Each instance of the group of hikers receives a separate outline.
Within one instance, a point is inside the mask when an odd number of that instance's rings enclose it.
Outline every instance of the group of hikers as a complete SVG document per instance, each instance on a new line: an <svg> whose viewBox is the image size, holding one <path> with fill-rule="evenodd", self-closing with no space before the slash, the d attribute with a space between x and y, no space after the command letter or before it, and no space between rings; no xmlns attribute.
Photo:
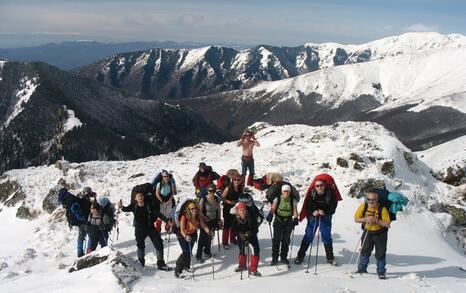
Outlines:
<svg viewBox="0 0 466 293"><path fill-rule="evenodd" d="M300 196L296 188L278 173L267 173L263 178L255 178L254 169L253 148L260 145L252 131L246 130L237 144L242 148L242 172L232 168L222 177L203 162L199 163L199 168L192 180L196 196L175 203L176 183L173 175L165 170L156 173L149 183L133 187L130 204L124 205L121 199L116 206L124 212L132 212L134 216L134 223L138 262L145 267L145 240L148 236L156 249L157 268L161 270L170 270L164 259L164 245L161 237L162 223L168 236L175 233L182 251L176 262L175 276L180 279L184 270L192 271L193 249L197 241L196 260L199 264L212 257L213 240L217 231L222 230L222 248L229 249L231 244L238 245L239 251L237 272L247 271L253 276L262 276L258 269L260 257L260 247L258 239L259 227L264 221L268 221L272 242L272 259L269 265L290 264L289 255L290 240L296 226L303 220L307 220L304 236L294 262L297 266L302 263L310 246L308 269L314 238L322 236L327 262L331 265L337 265L333 250L332 232L332 218L339 202L342 198L333 178L327 174L317 175L312 181L305 195L301 210L298 214L298 204ZM386 190L371 189L366 191L367 202L360 205L355 214L355 223L362 223L361 247L357 273L366 273L371 253L374 248L379 279L385 279L387 232L391 222L389 210L378 201L380 194L386 198ZM104 247L107 243L109 230L113 223L104 208L111 205L106 197L89 196L91 189L87 187L74 202L79 200L88 202L89 212L81 212L86 220L75 225L79 228L78 245L78 258L84 254L83 245L85 233L89 235L88 252L93 251L99 242ZM246 185L266 191L266 203L259 209L253 199L252 192ZM72 218L73 210L68 206L72 195L65 190L60 190L59 199L66 208L68 219ZM264 217L263 206L270 206L268 214ZM247 169L250 173L246 179Z"/></svg>

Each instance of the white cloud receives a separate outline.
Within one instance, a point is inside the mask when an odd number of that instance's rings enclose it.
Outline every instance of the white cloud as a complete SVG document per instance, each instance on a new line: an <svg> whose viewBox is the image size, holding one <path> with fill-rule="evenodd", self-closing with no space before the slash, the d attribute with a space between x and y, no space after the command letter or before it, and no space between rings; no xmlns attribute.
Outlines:
<svg viewBox="0 0 466 293"><path fill-rule="evenodd" d="M435 26L424 25L426 24L420 23L415 23L405 28L405 31L412 32L437 32L439 31L439 27L434 25Z"/></svg>

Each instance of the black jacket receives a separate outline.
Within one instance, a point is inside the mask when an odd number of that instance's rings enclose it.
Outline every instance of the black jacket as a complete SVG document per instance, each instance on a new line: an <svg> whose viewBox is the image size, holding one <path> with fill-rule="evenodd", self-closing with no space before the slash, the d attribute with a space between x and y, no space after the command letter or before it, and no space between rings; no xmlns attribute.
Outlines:
<svg viewBox="0 0 466 293"><path fill-rule="evenodd" d="M335 212L337 206L337 202L336 198L329 187L323 195L319 195L315 189L312 190L306 203L306 209L308 212L308 214L312 214L316 210L320 209L324 211L325 215L333 215Z"/></svg>
<svg viewBox="0 0 466 293"><path fill-rule="evenodd" d="M133 203L128 206L122 208L122 211L127 212L133 212L134 216L134 220L133 225L137 228L154 228L154 222L159 218L165 222L170 220L158 211L150 208L147 204L141 207L136 204L138 203Z"/></svg>

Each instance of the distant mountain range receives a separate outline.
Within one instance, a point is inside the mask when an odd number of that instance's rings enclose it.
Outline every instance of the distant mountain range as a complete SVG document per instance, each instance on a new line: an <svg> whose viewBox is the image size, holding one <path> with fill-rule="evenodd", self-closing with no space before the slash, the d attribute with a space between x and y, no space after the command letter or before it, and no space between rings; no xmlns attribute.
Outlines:
<svg viewBox="0 0 466 293"><path fill-rule="evenodd" d="M221 142L231 138L226 134L206 121L199 115L180 106L174 106L161 102L135 99L95 81L79 77L44 63L0 62L0 158L0 173L6 170L53 163L63 155L66 159L76 162L95 160L119 160L134 159L176 150L181 147L206 141Z"/></svg>
<svg viewBox="0 0 466 293"><path fill-rule="evenodd" d="M165 41L161 42L154 41L150 42L105 43L93 41L68 41L60 43L51 43L43 45L31 47L13 48L4 49L0 48L0 59L6 59L12 61L42 61L58 67L64 70L68 70L92 63L107 56L119 53L146 50L154 48L196 48L208 46L210 44L202 43ZM249 47L245 45L233 45L240 50Z"/></svg>
<svg viewBox="0 0 466 293"><path fill-rule="evenodd" d="M296 48L261 46L241 51L229 48L209 46L204 48L175 50L157 49L116 55L104 59L94 64L82 67L77 71L79 75L97 79L108 85L145 99L168 100L187 105L226 131L238 135L243 128L257 121L265 121L276 124L303 123L313 125L331 124L338 121L357 120L377 121L397 134L403 143L417 151L466 134L466 107L463 102L466 98L466 67L461 65L466 61L466 37L457 34L443 35L436 33L409 33L360 45L342 45L334 43L318 44L306 44Z"/></svg>
<svg viewBox="0 0 466 293"><path fill-rule="evenodd" d="M412 54L419 51L455 48L466 48L465 36L457 35L442 35L435 33L410 33L359 45L343 45L334 43L316 44L307 44L297 47L276 47L263 45L240 51L231 48L214 46L195 49L155 49L114 55L87 66L83 66L76 71L79 75L96 79L110 86L120 89L129 94L146 99L165 100L202 96L232 90L250 88L261 82L280 80L323 69L336 66L372 61L404 54Z"/></svg>

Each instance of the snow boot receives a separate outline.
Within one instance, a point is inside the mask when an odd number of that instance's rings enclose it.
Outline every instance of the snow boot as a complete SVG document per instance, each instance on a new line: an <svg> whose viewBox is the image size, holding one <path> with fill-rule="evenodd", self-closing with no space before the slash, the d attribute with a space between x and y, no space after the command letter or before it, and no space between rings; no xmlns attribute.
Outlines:
<svg viewBox="0 0 466 293"><path fill-rule="evenodd" d="M260 272L259 274L257 274L258 272L257 270L260 257L255 255L252 255L250 261L249 268L249 272L252 274L257 276L258 275L260 276Z"/></svg>
<svg viewBox="0 0 466 293"><path fill-rule="evenodd" d="M335 262L336 264L333 252L333 245L331 244L324 244L324 246L326 254L327 262L330 263Z"/></svg>
<svg viewBox="0 0 466 293"><path fill-rule="evenodd" d="M239 255L238 259L239 263L239 264L237 268L235 268L235 272L239 272L246 269L246 264L247 258L246 260L246 255Z"/></svg>
<svg viewBox="0 0 466 293"><path fill-rule="evenodd" d="M249 186L253 186L253 178L250 174L247 179L247 185Z"/></svg>
<svg viewBox="0 0 466 293"><path fill-rule="evenodd" d="M274 257L270 263L270 266L274 266L278 264L278 259L275 258Z"/></svg>

